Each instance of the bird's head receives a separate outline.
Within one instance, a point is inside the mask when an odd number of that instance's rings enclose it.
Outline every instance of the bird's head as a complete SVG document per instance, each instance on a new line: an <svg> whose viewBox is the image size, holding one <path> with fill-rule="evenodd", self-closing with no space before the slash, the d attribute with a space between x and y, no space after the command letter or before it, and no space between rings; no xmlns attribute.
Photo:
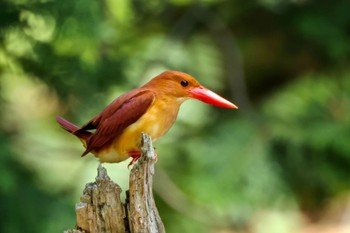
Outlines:
<svg viewBox="0 0 350 233"><path fill-rule="evenodd" d="M182 72L176 71L165 71L150 81L146 86L152 86L157 87L158 90L169 95L173 96L179 100L183 101L189 98L193 98L212 105L220 107L228 108L232 108L239 109L236 105L227 100L210 90L201 85L195 78L188 74Z"/></svg>

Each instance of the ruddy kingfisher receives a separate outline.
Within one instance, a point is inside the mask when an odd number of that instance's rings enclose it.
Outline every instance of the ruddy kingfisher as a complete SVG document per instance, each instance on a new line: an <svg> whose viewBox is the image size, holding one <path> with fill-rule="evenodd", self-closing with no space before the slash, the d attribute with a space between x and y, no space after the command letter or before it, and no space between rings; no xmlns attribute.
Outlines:
<svg viewBox="0 0 350 233"><path fill-rule="evenodd" d="M143 132L147 134L151 137L153 142L157 140L167 132L175 122L180 107L183 102L191 98L197 99L206 103L221 107L237 109L237 106L217 94L202 86L195 78L188 74L177 71L165 71L157 76L141 87L132 90L122 95L116 99L110 104L100 113L80 128L59 116L56 117L57 122L67 131L80 139L86 149L81 156L84 156L90 152L102 162L117 163L132 157L131 166L141 155L141 133Z"/></svg>

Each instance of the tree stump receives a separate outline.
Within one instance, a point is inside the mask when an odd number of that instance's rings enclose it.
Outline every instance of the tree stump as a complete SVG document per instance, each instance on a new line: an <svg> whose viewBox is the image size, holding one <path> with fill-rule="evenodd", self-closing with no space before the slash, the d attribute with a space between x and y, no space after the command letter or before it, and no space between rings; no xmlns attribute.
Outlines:
<svg viewBox="0 0 350 233"><path fill-rule="evenodd" d="M126 232L135 233L165 233L165 229L160 217L154 201L152 187L153 183L154 167L156 160L156 156L151 139L148 135L142 133L142 155L130 172L129 189L127 196L126 203L122 203L120 199L120 195L122 191L120 187L110 179L105 168L99 165L98 172L95 182L87 184L81 197L80 202L76 206L77 225L75 229L64 231L64 233L122 233Z"/></svg>

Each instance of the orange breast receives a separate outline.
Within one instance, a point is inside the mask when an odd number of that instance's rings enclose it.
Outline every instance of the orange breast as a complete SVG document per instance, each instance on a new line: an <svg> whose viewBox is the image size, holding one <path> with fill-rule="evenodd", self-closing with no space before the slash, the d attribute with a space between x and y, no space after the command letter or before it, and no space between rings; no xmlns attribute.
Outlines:
<svg viewBox="0 0 350 233"><path fill-rule="evenodd" d="M134 123L127 127L120 136L116 138L111 146L95 155L95 156L99 158L101 162L119 162L125 160L129 158L128 151L138 151L141 145L141 133L143 132L147 134L155 141L162 136L168 131L175 121L177 116L180 105L182 101L173 100L165 99L157 99L153 104L141 118Z"/></svg>

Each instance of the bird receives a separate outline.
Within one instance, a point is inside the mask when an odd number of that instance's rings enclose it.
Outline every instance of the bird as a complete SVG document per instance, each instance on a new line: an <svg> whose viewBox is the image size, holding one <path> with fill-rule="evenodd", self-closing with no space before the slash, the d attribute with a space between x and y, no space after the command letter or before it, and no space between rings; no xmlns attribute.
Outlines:
<svg viewBox="0 0 350 233"><path fill-rule="evenodd" d="M164 135L173 125L177 117L181 104L188 99L196 99L208 104L225 108L239 109L236 105L203 86L193 77L189 74L178 71L174 71L168 70L158 75L142 86L132 90L120 96L110 103L104 110L81 127L77 126L60 116L56 116L56 120L61 126L65 130L79 138L85 147L82 157L91 152L102 163L117 163L126 160L131 157L132 159L128 166L130 166L140 158L141 154L141 134L144 133L148 134L154 142Z"/></svg>

